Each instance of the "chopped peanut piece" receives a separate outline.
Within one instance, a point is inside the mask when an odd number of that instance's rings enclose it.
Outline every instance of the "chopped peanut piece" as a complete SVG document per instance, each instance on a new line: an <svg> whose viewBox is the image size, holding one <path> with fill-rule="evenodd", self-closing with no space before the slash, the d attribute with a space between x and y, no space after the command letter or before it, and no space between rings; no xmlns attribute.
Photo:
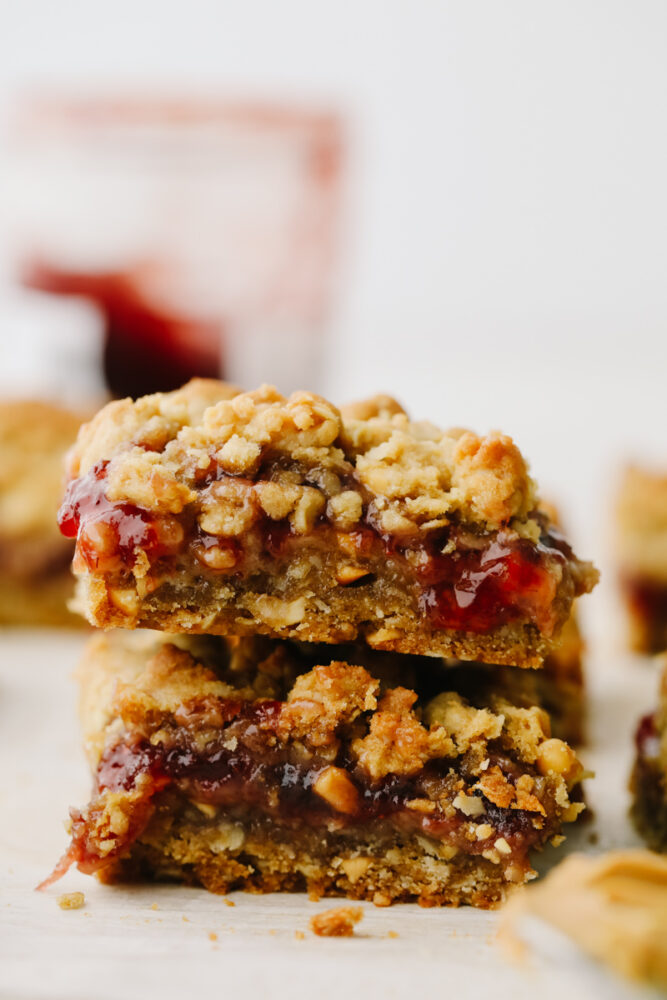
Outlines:
<svg viewBox="0 0 667 1000"><path fill-rule="evenodd" d="M545 741L539 746L536 764L541 774L546 774L553 771L559 774L567 781L577 778L581 770L581 766L573 750L566 743L559 739L552 738Z"/></svg>
<svg viewBox="0 0 667 1000"><path fill-rule="evenodd" d="M343 769L333 766L328 766L316 779L313 786L313 791L339 812L347 814L353 814L357 811L359 804L359 795L356 788Z"/></svg>
<svg viewBox="0 0 667 1000"><path fill-rule="evenodd" d="M344 585L350 584L370 575L370 571L358 566L344 565L337 570L336 577L339 584Z"/></svg>

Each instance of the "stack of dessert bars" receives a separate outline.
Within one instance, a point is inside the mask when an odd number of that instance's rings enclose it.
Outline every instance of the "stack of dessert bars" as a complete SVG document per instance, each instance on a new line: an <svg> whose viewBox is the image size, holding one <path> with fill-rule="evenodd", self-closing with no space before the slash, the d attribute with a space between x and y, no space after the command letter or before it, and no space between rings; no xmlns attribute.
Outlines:
<svg viewBox="0 0 667 1000"><path fill-rule="evenodd" d="M661 654L658 659L660 678L657 708L640 719L636 734L636 753L631 782L633 797L632 814L637 828L652 848L667 852L667 474L636 466L625 469L617 504L617 555L620 588L627 614L629 644L634 651L643 654Z"/></svg>
<svg viewBox="0 0 667 1000"><path fill-rule="evenodd" d="M391 903L496 905L510 888L532 877L531 851L562 840L562 827L580 814L582 767L571 745L580 736L580 645L571 614L573 599L594 587L598 573L577 557L541 507L523 457L509 437L442 430L426 422L412 422L394 399L380 397L341 410L306 391L286 399L269 386L247 394L219 382L193 381L177 392L111 403L83 428L69 460L69 486L60 514L61 531L76 540L77 601L91 623L107 630L91 641L80 670L81 716L95 785L90 803L71 815L71 846L51 877L58 878L72 864L107 881L151 876L202 884L214 892L297 890Z"/></svg>

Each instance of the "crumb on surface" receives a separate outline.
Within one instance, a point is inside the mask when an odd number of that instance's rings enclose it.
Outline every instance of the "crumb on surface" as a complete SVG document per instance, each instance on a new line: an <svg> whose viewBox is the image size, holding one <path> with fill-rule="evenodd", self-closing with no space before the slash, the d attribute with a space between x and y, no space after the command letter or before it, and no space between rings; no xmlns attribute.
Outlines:
<svg viewBox="0 0 667 1000"><path fill-rule="evenodd" d="M354 927L363 918L363 908L342 906L326 910L312 917L310 921L310 928L317 936L334 937L350 937L354 935Z"/></svg>
<svg viewBox="0 0 667 1000"><path fill-rule="evenodd" d="M218 939L218 935L215 931L210 931L208 935L209 939L213 942L217 941Z"/></svg>
<svg viewBox="0 0 667 1000"><path fill-rule="evenodd" d="M153 903L150 908L155 911L159 908L157 903Z"/></svg>
<svg viewBox="0 0 667 1000"><path fill-rule="evenodd" d="M78 892L64 893L57 897L57 902L59 907L64 910L79 909L85 905L85 897L83 892L76 891Z"/></svg>
<svg viewBox="0 0 667 1000"><path fill-rule="evenodd" d="M392 930L390 930L387 934L387 938L395 939L399 937L398 933Z"/></svg>
<svg viewBox="0 0 667 1000"><path fill-rule="evenodd" d="M294 932L294 936L296 940L303 940L305 939L305 935L303 931L297 930Z"/></svg>
<svg viewBox="0 0 667 1000"><path fill-rule="evenodd" d="M229 907L233 907L235 906L235 902L229 899L225 898L224 897L223 901L225 905Z"/></svg>
<svg viewBox="0 0 667 1000"><path fill-rule="evenodd" d="M374 895L372 900L373 904L377 907L386 907L391 905L392 901L391 897L386 893L380 891L376 891Z"/></svg>

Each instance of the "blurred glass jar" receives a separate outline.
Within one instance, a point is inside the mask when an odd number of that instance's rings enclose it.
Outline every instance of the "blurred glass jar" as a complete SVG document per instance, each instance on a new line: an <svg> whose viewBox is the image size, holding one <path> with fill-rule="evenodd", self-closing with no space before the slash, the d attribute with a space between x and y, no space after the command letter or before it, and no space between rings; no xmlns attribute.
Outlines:
<svg viewBox="0 0 667 1000"><path fill-rule="evenodd" d="M336 234L341 182L342 126L335 114L208 100L80 98L31 99L20 106L12 128L5 213L13 271L24 286L48 293L85 299L97 307L102 325L104 374L109 391L115 396L173 389L193 375L225 378L248 388L269 380L284 390L318 386L323 336L333 289Z"/></svg>

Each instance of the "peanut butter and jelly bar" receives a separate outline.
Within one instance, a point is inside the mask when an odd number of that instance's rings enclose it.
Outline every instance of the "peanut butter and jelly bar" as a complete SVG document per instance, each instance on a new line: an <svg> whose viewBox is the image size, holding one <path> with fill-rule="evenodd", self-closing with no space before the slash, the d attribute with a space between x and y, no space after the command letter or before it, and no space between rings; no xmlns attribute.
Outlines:
<svg viewBox="0 0 667 1000"><path fill-rule="evenodd" d="M78 619L67 610L67 602L73 595L73 580L70 568L74 549L72 541L63 538L57 527L56 515L62 495L64 453L75 441L81 418L57 406L42 401L0 401L0 624L60 625L77 623Z"/></svg>
<svg viewBox="0 0 667 1000"><path fill-rule="evenodd" d="M492 688L493 671L487 668L485 680L471 684L471 668L447 669L440 660L358 649L364 664L338 658L351 649L263 638L167 637L155 633L117 631L92 639L80 670L82 720L95 787L89 805L71 814L71 846L47 884L74 865L107 881L149 876L202 884L216 893L241 888L257 891L296 890L374 900L377 904L416 899L425 904L496 906L510 888L532 877L530 851L541 848L579 814L581 766L569 744L551 736L548 716L537 704L516 704Z"/></svg>
<svg viewBox="0 0 667 1000"><path fill-rule="evenodd" d="M286 399L270 386L242 394L221 383L194 381L178 392L110 403L81 432L69 466L71 479L60 514L61 531L77 541L74 568L79 577L79 602L90 622L98 626L147 627L173 632L254 635L333 643L362 639L376 649L536 667L556 644L575 596L591 590L598 577L592 565L579 560L539 506L523 457L510 438L499 433L444 432L426 422L412 422L395 401L383 396L341 411L322 398L301 391Z"/></svg>
<svg viewBox="0 0 667 1000"><path fill-rule="evenodd" d="M656 653L667 649L667 476L631 466L626 470L619 495L617 511L617 549L620 583L628 615L630 645L638 652Z"/></svg>
<svg viewBox="0 0 667 1000"><path fill-rule="evenodd" d="M636 732L636 755L631 781L631 790L633 795L632 814L636 827L653 850L667 851L667 655L663 659L658 708L641 719Z"/></svg>

